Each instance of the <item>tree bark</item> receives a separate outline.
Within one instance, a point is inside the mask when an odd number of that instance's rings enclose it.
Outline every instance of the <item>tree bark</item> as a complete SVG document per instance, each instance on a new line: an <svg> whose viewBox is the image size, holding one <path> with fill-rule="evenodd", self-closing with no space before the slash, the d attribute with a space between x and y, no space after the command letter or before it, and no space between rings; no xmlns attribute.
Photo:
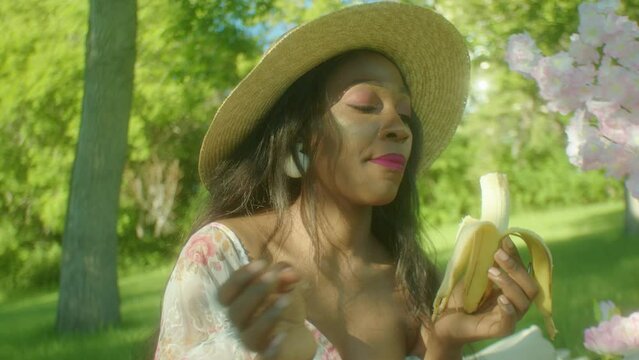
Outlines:
<svg viewBox="0 0 639 360"><path fill-rule="evenodd" d="M57 313L56 327L59 332L79 331L83 332L92 331L117 324L120 319L117 277L117 223L121 180L127 153L127 135L132 99L135 56L136 20L136 0L90 0L89 25L86 41L85 76L82 115L75 159L73 167L63 242L60 288Z"/></svg>
<svg viewBox="0 0 639 360"><path fill-rule="evenodd" d="M639 237L639 199L633 198L630 193L630 191L624 186L625 192L625 221L624 232L626 236Z"/></svg>

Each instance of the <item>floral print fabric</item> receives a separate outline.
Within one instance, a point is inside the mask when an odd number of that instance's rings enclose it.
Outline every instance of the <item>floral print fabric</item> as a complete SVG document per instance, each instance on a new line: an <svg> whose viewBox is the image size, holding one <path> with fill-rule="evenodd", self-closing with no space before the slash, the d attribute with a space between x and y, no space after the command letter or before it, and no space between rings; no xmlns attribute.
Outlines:
<svg viewBox="0 0 639 360"><path fill-rule="evenodd" d="M210 223L191 236L182 250L168 282L164 295L159 339L155 354L155 360L170 360L174 359L187 360L211 359L222 360L254 360L257 354L245 349L235 333L226 315L225 309L216 301L218 287L225 282L234 271L250 261L239 240L231 230L219 223ZM332 344L307 320L306 325L315 337L319 347L313 360L342 360Z"/></svg>

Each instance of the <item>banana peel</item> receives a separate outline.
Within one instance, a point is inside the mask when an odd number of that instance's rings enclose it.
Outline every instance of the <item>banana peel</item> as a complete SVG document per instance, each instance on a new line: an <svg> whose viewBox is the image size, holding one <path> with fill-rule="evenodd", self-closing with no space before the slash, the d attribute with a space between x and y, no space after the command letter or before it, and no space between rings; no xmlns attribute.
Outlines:
<svg viewBox="0 0 639 360"><path fill-rule="evenodd" d="M481 204L481 219L476 219L468 216L463 219L458 230L453 255L448 263L442 283L435 298L432 317L434 322L445 309L454 287L463 280L463 310L467 313L474 313L494 289L487 276L488 269L495 263L493 257L505 237L510 236L521 238L527 246L531 255L533 272L532 274L540 289L533 301L537 308L543 316L546 330L550 338L554 340L557 331L552 318L552 270L553 266L552 255L540 236L528 229L508 227L509 215L509 198L507 176L500 173L489 173L480 178L482 199Z"/></svg>

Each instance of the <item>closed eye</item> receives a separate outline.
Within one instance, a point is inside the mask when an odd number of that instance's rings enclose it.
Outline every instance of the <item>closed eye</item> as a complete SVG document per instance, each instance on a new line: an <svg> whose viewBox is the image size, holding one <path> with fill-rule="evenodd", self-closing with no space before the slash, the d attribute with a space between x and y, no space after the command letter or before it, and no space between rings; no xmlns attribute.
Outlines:
<svg viewBox="0 0 639 360"><path fill-rule="evenodd" d="M351 107L355 109L364 113L372 113L377 111L377 107L372 105L348 105Z"/></svg>
<svg viewBox="0 0 639 360"><path fill-rule="evenodd" d="M371 105L348 105L351 107L363 113L364 113L368 114L377 112L378 110L377 106ZM410 123L412 120L412 116L404 114L399 114L400 117L404 123Z"/></svg>

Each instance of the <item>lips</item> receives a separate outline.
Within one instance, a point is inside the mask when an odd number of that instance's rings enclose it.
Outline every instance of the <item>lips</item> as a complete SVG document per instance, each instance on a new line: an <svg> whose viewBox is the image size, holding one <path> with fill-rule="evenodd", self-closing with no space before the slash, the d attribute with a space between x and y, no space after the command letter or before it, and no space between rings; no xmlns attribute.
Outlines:
<svg viewBox="0 0 639 360"><path fill-rule="evenodd" d="M386 154L381 156L380 156L370 160L370 162L380 165L393 170L401 170L405 167L406 159L402 154Z"/></svg>

